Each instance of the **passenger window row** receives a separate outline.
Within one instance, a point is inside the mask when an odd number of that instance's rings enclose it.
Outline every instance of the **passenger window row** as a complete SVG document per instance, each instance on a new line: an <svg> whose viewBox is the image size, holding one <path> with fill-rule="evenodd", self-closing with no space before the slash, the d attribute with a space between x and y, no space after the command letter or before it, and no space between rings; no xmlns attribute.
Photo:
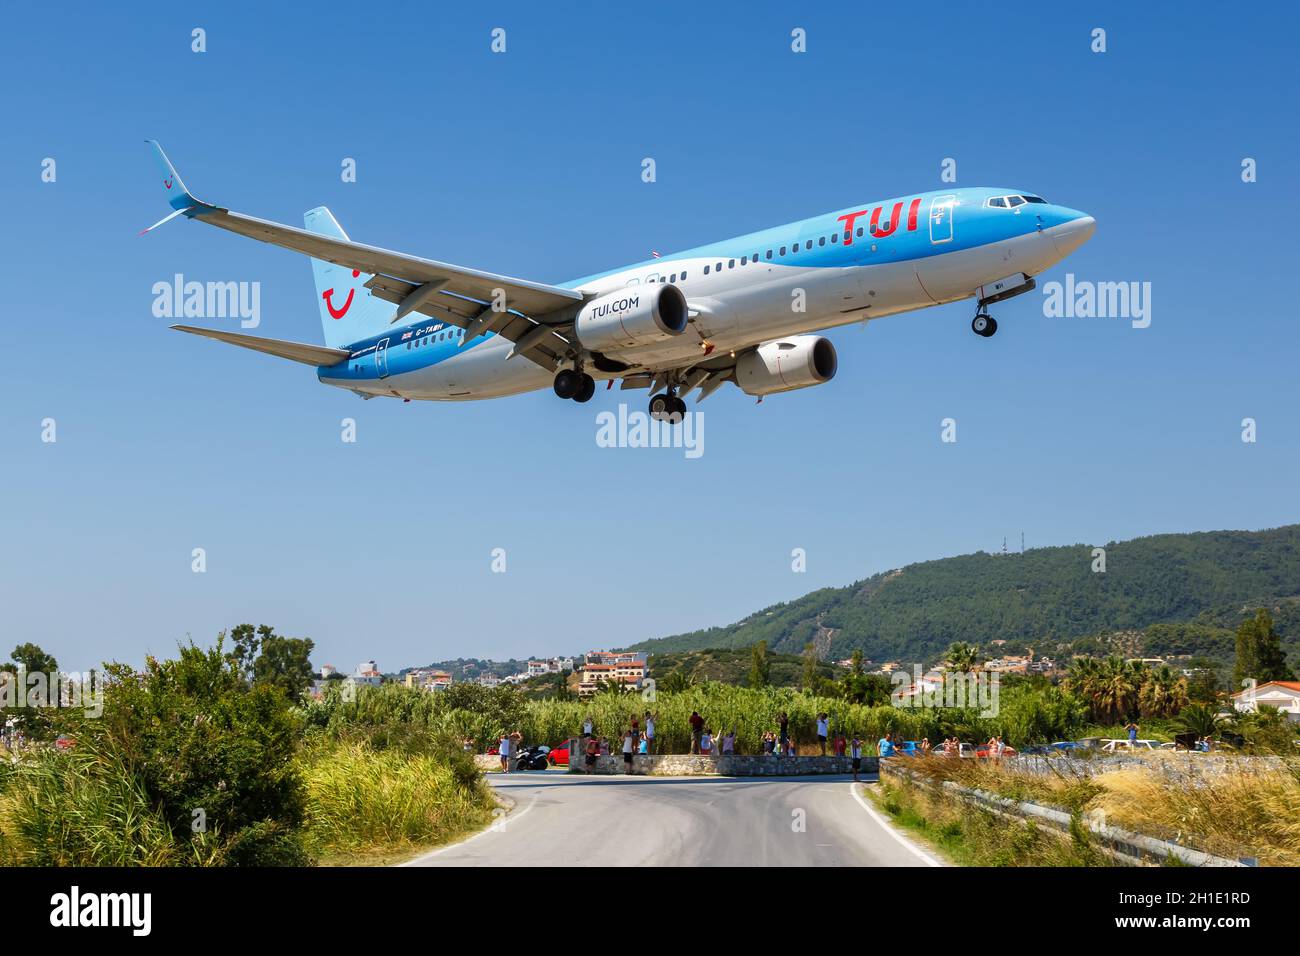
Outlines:
<svg viewBox="0 0 1300 956"><path fill-rule="evenodd" d="M464 329L451 329L425 336L413 341L409 341L405 344L407 350L424 346L430 343L453 339L463 339L464 333Z"/></svg>
<svg viewBox="0 0 1300 956"><path fill-rule="evenodd" d="M762 254L757 252L749 256L742 256L739 261L740 266L759 262L761 257L764 261L783 257L799 253L801 246L797 240L791 246L781 246L776 250L769 248ZM854 234L859 238L864 237L864 227L858 226L855 234L846 229L842 234L838 232L819 237L815 240L811 239L803 241L803 249L807 251L813 248L814 240L819 247L824 247L828 240L833 244L838 242L841 237L847 242ZM736 259L729 259L726 264L727 269L735 268L737 264ZM712 268L715 273L723 270L723 262L719 261ZM705 275L710 274L710 266L705 264L703 271Z"/></svg>

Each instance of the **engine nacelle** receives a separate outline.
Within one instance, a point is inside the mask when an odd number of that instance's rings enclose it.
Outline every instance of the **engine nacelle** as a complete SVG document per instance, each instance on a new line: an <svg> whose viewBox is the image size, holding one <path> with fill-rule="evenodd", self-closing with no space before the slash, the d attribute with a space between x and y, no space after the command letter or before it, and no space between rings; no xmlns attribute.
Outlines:
<svg viewBox="0 0 1300 956"><path fill-rule="evenodd" d="M677 286L667 282L630 286L594 299L583 306L575 320L576 335L583 346L589 350L609 353L624 349L660 343L679 335L687 329L689 309L684 295Z"/></svg>
<svg viewBox="0 0 1300 956"><path fill-rule="evenodd" d="M814 335L797 335L765 343L738 357L735 372L737 386L747 394L759 396L795 390L826 382L833 378L837 370L837 353L829 339Z"/></svg>

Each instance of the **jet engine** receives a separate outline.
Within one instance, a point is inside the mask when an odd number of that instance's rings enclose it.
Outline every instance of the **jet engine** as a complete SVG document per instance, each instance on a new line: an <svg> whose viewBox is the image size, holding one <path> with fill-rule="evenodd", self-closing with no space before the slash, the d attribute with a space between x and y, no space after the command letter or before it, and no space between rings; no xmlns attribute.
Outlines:
<svg viewBox="0 0 1300 956"><path fill-rule="evenodd" d="M606 353L663 342L681 334L688 327L689 311L685 296L677 286L669 283L649 283L631 286L604 295L586 303L578 313L575 322L576 336L586 349Z"/></svg>
<svg viewBox="0 0 1300 956"><path fill-rule="evenodd" d="M790 391L824 383L833 378L837 370L837 354L830 340L818 335L797 335L762 344L738 357L735 372L736 384L747 394L759 396Z"/></svg>

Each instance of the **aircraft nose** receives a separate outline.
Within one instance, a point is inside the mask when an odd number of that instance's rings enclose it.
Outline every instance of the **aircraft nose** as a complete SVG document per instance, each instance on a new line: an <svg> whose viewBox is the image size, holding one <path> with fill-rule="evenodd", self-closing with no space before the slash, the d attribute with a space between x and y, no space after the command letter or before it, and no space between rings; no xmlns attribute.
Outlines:
<svg viewBox="0 0 1300 956"><path fill-rule="evenodd" d="M1059 254L1063 258L1069 255L1078 249L1091 238L1095 231L1096 221L1092 216L1079 212L1055 227L1051 231L1053 242Z"/></svg>

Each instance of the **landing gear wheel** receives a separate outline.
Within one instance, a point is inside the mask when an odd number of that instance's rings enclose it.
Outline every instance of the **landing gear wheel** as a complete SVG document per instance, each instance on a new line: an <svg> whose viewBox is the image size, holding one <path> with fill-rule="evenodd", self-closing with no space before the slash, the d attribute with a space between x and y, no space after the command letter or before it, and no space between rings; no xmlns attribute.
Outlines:
<svg viewBox="0 0 1300 956"><path fill-rule="evenodd" d="M678 423L682 421L687 413L687 409L685 401L681 397L671 396L672 406L669 411L670 416L669 420Z"/></svg>
<svg viewBox="0 0 1300 956"><path fill-rule="evenodd" d="M973 319L971 325L972 331L983 337L990 337L997 331L997 322L988 313L981 311Z"/></svg>
<svg viewBox="0 0 1300 956"><path fill-rule="evenodd" d="M579 389L573 397L573 400L579 403L585 403L591 400L594 395L596 388L596 383L590 375L584 374L581 377L581 383Z"/></svg>
<svg viewBox="0 0 1300 956"><path fill-rule="evenodd" d="M651 398L649 404L649 416L653 421L665 421L673 409L676 398L668 393L660 393Z"/></svg>
<svg viewBox="0 0 1300 956"><path fill-rule="evenodd" d="M556 374L553 384L553 389L558 398L565 399L572 399L578 394L583 384L583 374L573 369L563 369Z"/></svg>

